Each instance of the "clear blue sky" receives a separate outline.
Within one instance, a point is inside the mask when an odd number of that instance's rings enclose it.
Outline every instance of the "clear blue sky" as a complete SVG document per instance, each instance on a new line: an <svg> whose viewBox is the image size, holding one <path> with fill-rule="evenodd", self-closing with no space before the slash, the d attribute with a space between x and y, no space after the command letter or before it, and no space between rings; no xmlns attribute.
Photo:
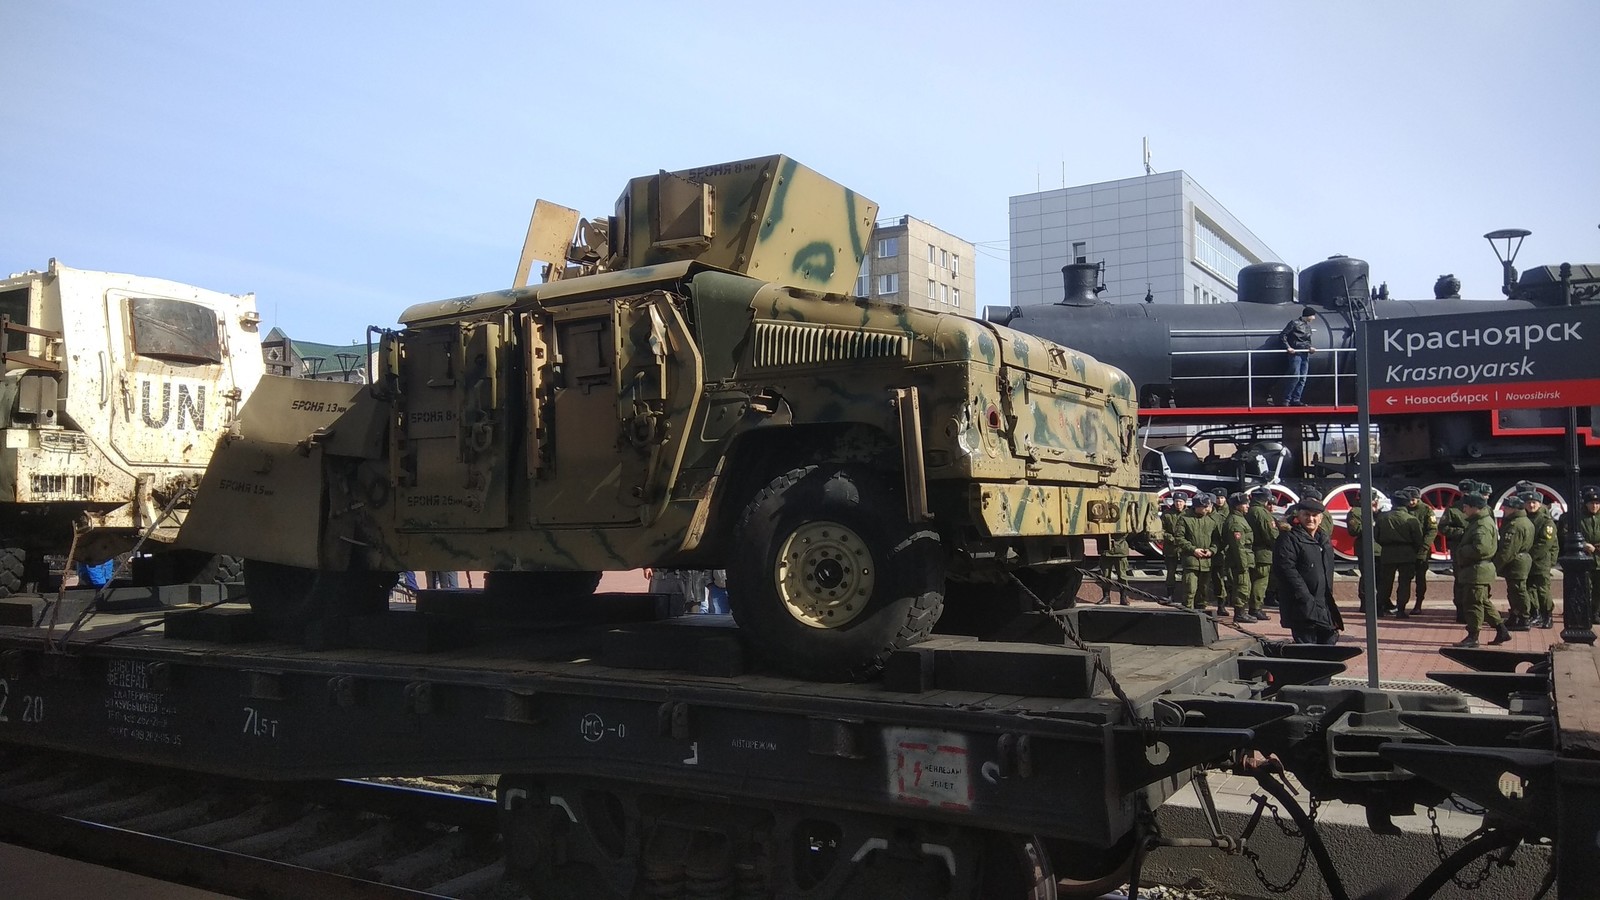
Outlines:
<svg viewBox="0 0 1600 900"><path fill-rule="evenodd" d="M304 339L339 343L359 337L367 324L390 324L407 304L509 286L535 197L604 215L629 176L783 152L878 201L884 215L913 214L975 242L995 242L977 261L979 305L1007 302L1007 197L1017 193L1139 174L1141 137L1149 136L1158 170L1185 169L1287 261L1301 267L1336 252L1364 257L1400 297L1427 296L1437 274L1456 272L1471 296L1497 296L1499 271L1482 233L1500 227L1532 228L1521 263L1600 262L1599 2L1108 3L865 3L209 2L0 0L0 108L6 127L0 146L0 271L40 268L53 256L72 266L155 275L231 292L255 291L265 319Z"/></svg>

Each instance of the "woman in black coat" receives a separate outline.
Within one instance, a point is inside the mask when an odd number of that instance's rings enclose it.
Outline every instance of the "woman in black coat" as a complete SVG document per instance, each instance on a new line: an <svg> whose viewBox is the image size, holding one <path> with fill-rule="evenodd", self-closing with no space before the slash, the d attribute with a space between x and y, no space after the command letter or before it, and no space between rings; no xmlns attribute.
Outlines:
<svg viewBox="0 0 1600 900"><path fill-rule="evenodd" d="M1295 643L1318 644L1334 644L1344 624L1332 596L1334 552L1327 537L1320 532L1321 519L1325 512L1324 506L1316 500L1303 500L1292 510L1294 526L1279 536L1274 548L1273 568L1276 579L1281 618L1284 626L1290 630Z"/></svg>

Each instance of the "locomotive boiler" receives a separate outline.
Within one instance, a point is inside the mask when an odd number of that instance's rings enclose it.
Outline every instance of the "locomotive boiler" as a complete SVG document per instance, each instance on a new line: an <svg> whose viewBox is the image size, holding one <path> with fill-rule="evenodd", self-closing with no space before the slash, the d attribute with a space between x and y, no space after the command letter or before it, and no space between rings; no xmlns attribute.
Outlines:
<svg viewBox="0 0 1600 900"><path fill-rule="evenodd" d="M1307 306L1319 314L1312 324L1315 348L1304 399L1311 406L1349 406L1355 403L1355 325L1361 319L1391 319L1430 315L1466 315L1565 304L1565 294L1557 266L1536 267L1508 280L1500 300L1461 299L1452 275L1442 277L1431 300L1390 299L1386 286L1372 289L1368 263L1352 257L1335 256L1303 269L1298 278L1298 299L1294 270L1282 263L1259 263L1241 268L1238 279L1239 302L1213 305L1113 304L1097 300L1098 263L1077 263L1063 267L1065 299L1055 304L1020 307L989 307L988 318L1022 331L1067 344L1120 367L1134 380L1144 407L1252 407L1277 405L1282 399L1282 383L1290 364L1280 333ZM1571 282L1580 301L1593 303L1600 292L1600 265L1573 266Z"/></svg>
<svg viewBox="0 0 1600 900"><path fill-rule="evenodd" d="M989 307L987 317L1017 330L1067 344L1127 372L1137 388L1145 421L1183 427L1168 434L1169 445L1147 435L1146 480L1151 487L1182 485L1229 491L1261 485L1271 487L1284 502L1313 490L1342 512L1356 488L1356 322L1438 315L1466 318L1484 313L1565 305L1569 294L1576 303L1600 303L1600 264L1572 265L1563 279L1561 265L1536 266L1518 275L1512 259L1501 257L1505 273L1500 299L1463 299L1455 276L1441 276L1430 300L1391 299L1386 284L1373 288L1367 262L1336 255L1296 273L1281 262L1245 266L1238 275L1239 302L1214 305L1113 304L1097 300L1098 263L1078 263L1063 267L1065 296L1059 303L1016 308ZM1532 480L1558 511L1566 506L1562 490L1564 409L1506 409L1377 417L1375 480L1382 491L1410 484L1424 487L1424 500L1438 509L1455 502L1459 480L1470 477L1493 486L1497 506L1519 481ZM1281 333L1307 307L1317 311L1304 409L1279 409L1290 365ZM1600 438L1589 430L1590 410L1582 410L1579 423L1585 428L1581 464L1586 481L1600 477ZM1488 236L1520 239L1526 232L1509 230ZM1331 440L1346 444L1342 452L1328 453Z"/></svg>

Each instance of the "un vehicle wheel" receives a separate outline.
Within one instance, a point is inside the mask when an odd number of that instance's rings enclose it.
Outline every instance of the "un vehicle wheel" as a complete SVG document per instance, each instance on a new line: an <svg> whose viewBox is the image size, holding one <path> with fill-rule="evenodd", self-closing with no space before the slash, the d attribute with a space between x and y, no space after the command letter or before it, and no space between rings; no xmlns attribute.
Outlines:
<svg viewBox="0 0 1600 900"><path fill-rule="evenodd" d="M16 547L2 547L0 551L0 599L21 593L26 580L26 554L23 549Z"/></svg>
<svg viewBox="0 0 1600 900"><path fill-rule="evenodd" d="M787 674L814 680L845 681L871 678L881 667L891 651L924 640L943 609L944 559L940 538L933 530L905 521L904 504L898 493L865 468L832 465L798 467L773 481L750 501L743 514L728 573L731 614L762 657Z"/></svg>
<svg viewBox="0 0 1600 900"><path fill-rule="evenodd" d="M593 595L602 577L602 573L585 571L547 572L526 572L494 571L487 573L485 580L485 594L492 598L539 603L561 603L583 599Z"/></svg>
<svg viewBox="0 0 1600 900"><path fill-rule="evenodd" d="M387 609L389 594L396 581L397 572L325 571L247 559L243 563L243 577L247 598L253 612L264 621L270 634L281 639L298 640L303 636L307 625L316 620L373 614Z"/></svg>

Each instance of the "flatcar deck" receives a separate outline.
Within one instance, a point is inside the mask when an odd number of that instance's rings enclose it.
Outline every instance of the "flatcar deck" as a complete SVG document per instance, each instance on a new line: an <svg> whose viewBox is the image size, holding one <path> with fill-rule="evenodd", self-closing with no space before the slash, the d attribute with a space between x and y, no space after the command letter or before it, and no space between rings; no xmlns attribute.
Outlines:
<svg viewBox="0 0 1600 900"><path fill-rule="evenodd" d="M968 824L1103 842L1126 832L1135 813L1133 793L1145 787L1156 804L1180 784L1179 773L1249 740L1248 723L1227 728L1174 727L1153 741L1146 717L1157 697L1184 696L1241 679L1239 659L1258 645L1246 636L1218 637L1210 621L1185 613L1079 610L1071 622L1082 634L1162 641L1162 646L1095 640L1090 652L1068 647L941 637L896 655L883 682L824 685L745 671L736 629L726 617L694 617L613 625L497 625L468 634L446 627L442 650L404 649L429 643L421 614L395 611L353 631L353 643L379 635L391 648L352 646L318 651L274 642L222 643L169 637L154 613L101 614L64 648L47 648L43 628L0 627L0 740L221 773L283 778L527 772L616 778L675 789L875 811L918 811ZM1121 702L1093 661L1097 653L1132 705Z"/></svg>

